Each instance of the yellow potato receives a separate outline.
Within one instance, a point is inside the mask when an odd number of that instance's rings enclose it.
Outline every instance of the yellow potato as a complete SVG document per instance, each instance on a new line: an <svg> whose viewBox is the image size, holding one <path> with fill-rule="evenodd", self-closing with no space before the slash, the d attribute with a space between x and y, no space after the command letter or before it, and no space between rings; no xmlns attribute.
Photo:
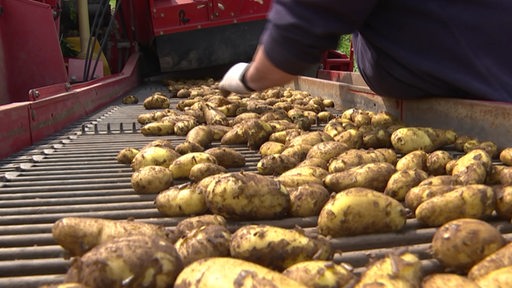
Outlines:
<svg viewBox="0 0 512 288"><path fill-rule="evenodd" d="M224 167L220 165L213 163L205 162L207 163L199 163L193 166L190 170L189 176L188 178L193 182L197 182L208 176L219 174L228 172L228 170Z"/></svg>
<svg viewBox="0 0 512 288"><path fill-rule="evenodd" d="M483 184L491 170L492 162L491 158L487 152L481 149L476 149L467 153L457 160L453 168L451 175L457 178L459 183L464 185L471 184Z"/></svg>
<svg viewBox="0 0 512 288"><path fill-rule="evenodd" d="M186 266L197 260L210 257L226 257L230 256L230 248L231 234L225 225L205 225L190 231L185 235L178 239L175 244L174 244L178 253L181 257L183 264Z"/></svg>
<svg viewBox="0 0 512 288"><path fill-rule="evenodd" d="M453 158L449 152L442 150L437 150L428 154L426 161L426 171L431 175L443 175L447 174L446 167L447 163L452 160L453 160Z"/></svg>
<svg viewBox="0 0 512 288"><path fill-rule="evenodd" d="M454 287L477 288L482 288L473 281L462 275L457 274L453 273L435 273L426 276L422 281L421 286L423 288L439 288Z"/></svg>
<svg viewBox="0 0 512 288"><path fill-rule="evenodd" d="M503 288L512 287L512 277L509 275L512 275L512 266L508 266L506 267L500 268L489 273L482 277L475 280L475 281L479 286L481 288Z"/></svg>
<svg viewBox="0 0 512 288"><path fill-rule="evenodd" d="M512 166L512 147L507 147L501 151L499 155L499 157L500 161L504 164L508 166Z"/></svg>
<svg viewBox="0 0 512 288"><path fill-rule="evenodd" d="M420 185L413 187L406 193L404 201L405 206L410 209L414 212L421 203L436 196L441 195L454 190L462 186L458 185L438 184L440 185Z"/></svg>
<svg viewBox="0 0 512 288"><path fill-rule="evenodd" d="M241 227L232 234L230 251L232 257L253 262L278 271L282 271L294 264L308 260L331 260L333 255L333 251L327 238L320 235L316 236L305 235L304 231L297 229L290 229L267 225L261 225L246 225Z"/></svg>
<svg viewBox="0 0 512 288"><path fill-rule="evenodd" d="M264 175L279 175L286 171L291 169L297 165L298 161L294 157L283 154L270 154L272 155L263 156L258 162L256 167L259 174Z"/></svg>
<svg viewBox="0 0 512 288"><path fill-rule="evenodd" d="M321 234L336 237L375 233L399 231L406 224L406 210L400 202L380 192L366 188L357 187L341 191L330 198L321 211L318 218L318 229Z"/></svg>
<svg viewBox="0 0 512 288"><path fill-rule="evenodd" d="M117 162L123 164L131 164L134 158L139 152L139 150L135 148L131 147L126 147L119 151L116 157Z"/></svg>
<svg viewBox="0 0 512 288"><path fill-rule="evenodd" d="M275 154L279 154L285 149L285 145L283 143L272 141L267 141L260 146L259 151L259 152L261 156L265 156Z"/></svg>
<svg viewBox="0 0 512 288"><path fill-rule="evenodd" d="M208 148L211 144L213 140L213 132L210 127L210 126L205 125L201 125L193 128L187 133L186 138L188 141L199 144L200 146L204 148Z"/></svg>
<svg viewBox="0 0 512 288"><path fill-rule="evenodd" d="M310 260L300 262L293 265L284 270L282 273L286 276L309 287L316 288L333 288L344 287L357 278L348 267L345 266L349 265L345 263L337 264L331 261L321 260Z"/></svg>
<svg viewBox="0 0 512 288"><path fill-rule="evenodd" d="M483 277L491 272L507 266L512 266L512 243L508 243L493 253L489 255L471 267L471 268L467 274L469 279L476 280Z"/></svg>
<svg viewBox="0 0 512 288"><path fill-rule="evenodd" d="M343 152L347 151L349 149L347 145L341 142L333 141L323 141L312 146L307 153L306 158L318 158L322 159L326 161L330 161L331 159L336 157Z"/></svg>
<svg viewBox="0 0 512 288"><path fill-rule="evenodd" d="M397 161L397 156L395 152L391 149L383 148L373 149L369 150L363 149L351 149L345 152L343 152L336 158L331 160L328 167L328 171L332 173L336 172L340 172L360 165L379 162L387 162L395 166Z"/></svg>
<svg viewBox="0 0 512 288"><path fill-rule="evenodd" d="M164 109L169 108L170 104L170 99L166 97L166 96L159 92L155 93L144 100L143 105L145 109Z"/></svg>
<svg viewBox="0 0 512 288"><path fill-rule="evenodd" d="M141 168L134 172L131 176L131 185L135 192L141 194L155 194L168 188L173 184L173 176L171 172L168 168L160 166L156 166L146 166Z"/></svg>
<svg viewBox="0 0 512 288"><path fill-rule="evenodd" d="M499 187L495 187L496 197L496 213L503 219L510 221L512 218L512 186L497 186Z"/></svg>
<svg viewBox="0 0 512 288"><path fill-rule="evenodd" d="M195 152L182 155L176 159L170 164L169 168L172 173L173 179L179 179L188 178L191 170L194 165L201 163L213 163L217 164L217 161L215 157L207 153L203 152Z"/></svg>
<svg viewBox="0 0 512 288"><path fill-rule="evenodd" d="M165 122L155 121L157 122L153 122L143 125L140 130L144 136L163 136L172 135L174 134L174 130L175 124L170 122Z"/></svg>
<svg viewBox="0 0 512 288"><path fill-rule="evenodd" d="M317 216L325 204L329 199L330 195L327 189L323 185L319 184L312 183L308 183L297 187L287 188L289 192L291 201L290 216L295 217L302 217Z"/></svg>
<svg viewBox="0 0 512 288"><path fill-rule="evenodd" d="M422 181L428 177L427 172L417 169L409 169L405 170L400 170L395 172L389 179L384 190L384 194L388 195L399 201L404 201L406 195L410 189L418 185Z"/></svg>
<svg viewBox="0 0 512 288"><path fill-rule="evenodd" d="M379 162L377 163L371 163L358 166L339 172L331 173L324 178L324 185L332 192L337 192L354 187L362 187L380 191L384 191L388 181L390 178L396 171L395 167L391 164L386 162Z"/></svg>
<svg viewBox="0 0 512 288"><path fill-rule="evenodd" d="M244 167L246 163L245 156L233 148L227 147L214 147L209 149L204 152L211 155L217 160L217 164L226 168L237 168Z"/></svg>
<svg viewBox="0 0 512 288"><path fill-rule="evenodd" d="M139 153L135 156L131 163L131 167L133 171L136 171L143 167L155 165L164 167L168 167L174 160L181 156L178 152L171 148L163 147L155 147L150 147L141 149Z"/></svg>
<svg viewBox="0 0 512 288"><path fill-rule="evenodd" d="M188 217L180 221L176 226L176 232L179 237L186 235L190 232L194 230L203 226L212 225L221 225L226 226L226 219L220 215L210 214L200 215L196 216Z"/></svg>
<svg viewBox="0 0 512 288"><path fill-rule="evenodd" d="M425 171L427 170L426 161L428 156L426 152L422 150L416 150L408 153L398 160L396 164L396 169L399 170L417 169Z"/></svg>
<svg viewBox="0 0 512 288"><path fill-rule="evenodd" d="M400 128L393 132L391 136L391 141L394 148L397 152L405 154L417 150L422 150L428 153L432 152L444 146L455 143L457 135L454 131L450 130L439 129L428 127L403 127L405 128Z"/></svg>
<svg viewBox="0 0 512 288"><path fill-rule="evenodd" d="M183 269L175 281L174 288L228 288L249 287L298 288L305 288L308 287L285 276L278 272L265 267L245 260L228 257L210 257L212 258L202 259L194 262Z"/></svg>
<svg viewBox="0 0 512 288"><path fill-rule="evenodd" d="M155 205L158 211L164 215L172 217L189 216L207 213L208 209L206 204L205 197L200 190L196 189L196 185L188 183L183 185L170 187L170 188L162 191L155 197Z"/></svg>

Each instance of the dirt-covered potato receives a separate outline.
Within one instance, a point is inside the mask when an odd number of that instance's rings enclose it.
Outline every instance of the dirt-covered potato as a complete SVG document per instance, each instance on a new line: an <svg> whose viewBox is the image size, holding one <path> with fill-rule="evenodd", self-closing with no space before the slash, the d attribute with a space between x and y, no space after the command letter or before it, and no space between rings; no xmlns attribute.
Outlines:
<svg viewBox="0 0 512 288"><path fill-rule="evenodd" d="M202 103L201 107L205 120L208 125L218 125L229 126L229 121L226 115L222 112L216 107L213 106L208 103Z"/></svg>
<svg viewBox="0 0 512 288"><path fill-rule="evenodd" d="M499 186L494 188L495 189L496 201L496 206L495 210L499 217L503 218L502 219L510 221L512 218L512 186Z"/></svg>
<svg viewBox="0 0 512 288"><path fill-rule="evenodd" d="M208 125L208 126L212 132L214 142L215 141L220 141L225 134L230 130L233 128L229 126L219 125Z"/></svg>
<svg viewBox="0 0 512 288"><path fill-rule="evenodd" d="M134 158L139 152L139 150L135 148L131 147L128 147L121 149L116 156L116 159L118 163L125 164L131 164Z"/></svg>
<svg viewBox="0 0 512 288"><path fill-rule="evenodd" d="M141 133L145 136L162 136L173 135L174 131L175 123L167 122L155 121L157 122L153 122L146 124L140 128Z"/></svg>
<svg viewBox="0 0 512 288"><path fill-rule="evenodd" d="M421 265L420 259L414 254L407 252L394 251L388 255L369 264L367 268L363 273L354 288L379 287L405 287L409 288L420 287L420 283L422 278Z"/></svg>
<svg viewBox="0 0 512 288"><path fill-rule="evenodd" d="M183 265L180 257L172 243L163 238L151 235L138 235L114 239L110 241L95 247L81 257L74 259L65 277L65 281L82 283L89 287L171 287L182 269Z"/></svg>
<svg viewBox="0 0 512 288"><path fill-rule="evenodd" d="M405 206L411 210L411 211L415 211L419 205L427 200L454 190L462 186L458 185L440 184L438 185L420 185L413 187L408 191L407 191L405 195L404 202Z"/></svg>
<svg viewBox="0 0 512 288"><path fill-rule="evenodd" d="M275 154L279 154L285 149L285 145L283 143L272 141L267 141L260 146L259 151L259 152L261 156L265 156Z"/></svg>
<svg viewBox="0 0 512 288"><path fill-rule="evenodd" d="M199 163L193 166L190 170L189 177L188 177L191 181L196 182L200 181L204 178L209 176L228 172L228 170L224 167L220 165L213 163L205 162L207 163Z"/></svg>
<svg viewBox="0 0 512 288"><path fill-rule="evenodd" d="M180 237L186 235L190 232L194 230L203 226L212 225L221 225L226 226L226 219L220 215L210 214L200 215L196 216L188 217L180 221L176 226L176 234Z"/></svg>
<svg viewBox="0 0 512 288"><path fill-rule="evenodd" d="M299 163L296 158L283 154L273 154L262 157L258 162L257 165L257 170L259 174L264 175L279 175L286 171L291 169Z"/></svg>
<svg viewBox="0 0 512 288"><path fill-rule="evenodd" d="M499 156L498 146L493 142L491 141L485 141L471 140L464 143L463 148L464 152L468 153L470 151L476 149L481 149L487 152L491 158L494 158Z"/></svg>
<svg viewBox="0 0 512 288"><path fill-rule="evenodd" d="M214 147L206 150L205 153L213 156L217 160L217 164L224 167L228 169L231 168L237 168L244 167L246 163L245 156L233 148L227 147Z"/></svg>
<svg viewBox="0 0 512 288"><path fill-rule="evenodd" d="M343 152L347 151L349 148L347 145L341 142L333 141L326 141L315 144L311 147L307 153L306 158L318 158L326 160L324 161L329 161L334 158L335 158Z"/></svg>
<svg viewBox="0 0 512 288"><path fill-rule="evenodd" d="M508 266L512 266L512 243L508 243L493 253L484 258L480 261L472 266L467 274L469 279L476 280L483 277L493 271Z"/></svg>
<svg viewBox="0 0 512 288"><path fill-rule="evenodd" d="M484 288L491 288L498 287L496 288L507 287L512 287L512 277L509 276L512 275L512 266L508 266L506 267L500 268L489 273L475 280L475 281L479 287Z"/></svg>
<svg viewBox="0 0 512 288"><path fill-rule="evenodd" d="M446 167L447 163L454 159L453 158L450 153L444 150L437 150L428 154L426 161L426 171L431 175L443 175L447 174Z"/></svg>
<svg viewBox="0 0 512 288"><path fill-rule="evenodd" d="M217 164L217 161L215 157L205 152L193 152L183 155L181 155L170 164L169 169L172 173L173 179L181 179L188 178L190 174L190 169L197 164L202 163L213 163Z"/></svg>
<svg viewBox="0 0 512 288"><path fill-rule="evenodd" d="M53 239L67 251L72 256L80 256L82 255L97 245L113 240L115 238L136 235L153 235L161 237L167 237L167 233L163 226L156 225L137 221L119 220L115 220L99 218L81 217L64 217L55 222L52 227L52 231Z"/></svg>
<svg viewBox="0 0 512 288"><path fill-rule="evenodd" d="M393 132L391 136L391 141L395 150L400 153L406 154L416 150L422 150L428 153L435 151L442 147L455 143L457 135L453 130L438 129L429 127L403 127L405 128L400 128Z"/></svg>
<svg viewBox="0 0 512 288"><path fill-rule="evenodd" d="M400 202L380 192L366 188L357 187L341 191L331 197L321 210L318 219L318 229L321 234L334 237L349 236L372 233L391 232L400 230L406 224L406 210Z"/></svg>
<svg viewBox="0 0 512 288"><path fill-rule="evenodd" d="M313 146L321 142L329 141L333 141L334 139L328 134L322 131L309 131L311 132L306 132L291 139L290 140L290 141L286 143L289 146L300 145L304 145Z"/></svg>
<svg viewBox="0 0 512 288"><path fill-rule="evenodd" d="M215 288L259 287L286 288L292 287L297 288L304 288L308 287L300 283L289 278L278 272L252 262L230 257L210 257L212 258L202 259L196 261L184 268L175 281L174 288L198 288L202 287Z"/></svg>
<svg viewBox="0 0 512 288"><path fill-rule="evenodd" d="M439 226L456 219L461 218L467 218L484 219L491 216L496 206L496 201L493 189L489 186L480 184L474 184L470 185L466 185L446 193L429 199L420 204L415 211L416 219L420 222L429 226Z"/></svg>
<svg viewBox="0 0 512 288"><path fill-rule="evenodd" d="M296 263L308 260L331 260L334 252L327 238L320 235L306 235L301 229L290 229L260 224L262 225L246 225L241 227L232 234L230 250L232 257L241 259L253 262L278 271L282 271L287 268Z"/></svg>
<svg viewBox="0 0 512 288"><path fill-rule="evenodd" d="M474 265L489 255L493 253L505 245L506 241L497 228L486 222L481 220L468 218L461 218L448 222L442 225L435 233L432 240L432 256L436 259L445 267L452 271L465 273Z"/></svg>
<svg viewBox="0 0 512 288"><path fill-rule="evenodd" d="M329 200L330 194L326 188L323 185L314 183L309 183L295 187L286 187L289 192L291 201L291 205L289 214L293 217L301 217L318 216L325 203Z"/></svg>
<svg viewBox="0 0 512 288"><path fill-rule="evenodd" d="M305 133L308 133L303 130L298 128L294 128L292 129L287 129L283 131L279 131L272 133L269 137L269 141L280 142L278 143L286 144L294 138Z"/></svg>
<svg viewBox="0 0 512 288"><path fill-rule="evenodd" d="M406 195L410 189L418 185L421 181L425 180L428 176L427 172L419 169L407 169L405 170L398 170L390 177L384 190L384 194L388 195L395 199L399 201L404 201Z"/></svg>
<svg viewBox="0 0 512 288"><path fill-rule="evenodd" d="M429 177L418 184L418 186L426 186L445 185L458 185L458 183L457 178L451 175L436 175L438 176L433 176Z"/></svg>
<svg viewBox="0 0 512 288"><path fill-rule="evenodd" d="M297 144L290 146L286 146L285 149L279 154L293 157L297 162L298 163L304 161L306 158L308 153L312 146L305 144Z"/></svg>
<svg viewBox="0 0 512 288"><path fill-rule="evenodd" d="M40 288L89 288L89 287L83 284L74 282L69 282L65 283L60 283L50 284L39 286L37 287Z"/></svg>
<svg viewBox="0 0 512 288"><path fill-rule="evenodd" d="M385 148L380 148L378 149L351 149L345 152L343 152L336 158L331 160L328 167L328 171L332 173L336 172L340 172L360 165L379 162L387 162L395 166L397 162L397 156L395 152L391 149Z"/></svg>
<svg viewBox="0 0 512 288"><path fill-rule="evenodd" d="M204 148L208 148L211 144L213 140L213 132L210 127L211 126L205 125L200 125L193 128L187 133L186 138L188 141L199 144L200 146Z"/></svg>
<svg viewBox="0 0 512 288"><path fill-rule="evenodd" d="M495 164L493 165L492 165L490 173L487 176L485 183L489 185L493 185L512 186L512 166L508 166L504 165Z"/></svg>
<svg viewBox="0 0 512 288"><path fill-rule="evenodd" d="M141 168L134 172L131 176L131 185L135 192L141 194L155 194L168 188L172 185L174 180L171 172L167 167L158 166L152 165L154 166L146 166Z"/></svg>
<svg viewBox="0 0 512 288"><path fill-rule="evenodd" d="M512 166L512 147L505 147L499 154L499 160L504 164L508 166Z"/></svg>
<svg viewBox="0 0 512 288"><path fill-rule="evenodd" d="M177 145L176 144L175 151L177 152L182 155L183 155L194 152L204 152L205 149L197 143L186 140L185 141Z"/></svg>
<svg viewBox="0 0 512 288"><path fill-rule="evenodd" d="M430 274L423 278L421 285L421 287L426 288L439 288L454 287L477 288L482 288L473 281L462 275L454 273L434 273Z"/></svg>
<svg viewBox="0 0 512 288"><path fill-rule="evenodd" d="M284 275L305 285L312 288L332 288L345 287L357 278L352 271L348 264L344 263L337 264L332 261L320 260L310 260L297 263L289 267L282 272Z"/></svg>
<svg viewBox="0 0 512 288"><path fill-rule="evenodd" d="M371 163L358 166L339 172L332 173L326 176L323 181L328 190L332 192L337 192L354 187L362 187L380 191L384 191L388 181L390 178L396 171L395 167L391 164L387 162L380 162L376 163Z"/></svg>
<svg viewBox="0 0 512 288"><path fill-rule="evenodd" d="M155 92L155 93L144 100L143 103L144 108L149 110L152 109L166 109L170 107L170 99L166 97L166 96L159 92Z"/></svg>
<svg viewBox="0 0 512 288"><path fill-rule="evenodd" d="M464 185L471 184L481 184L485 183L487 177L491 170L492 160L488 153L483 150L479 149L475 149L462 156L461 158L457 159L453 168L451 175L457 178L459 183Z"/></svg>
<svg viewBox="0 0 512 288"><path fill-rule="evenodd" d="M230 256L230 248L231 234L225 225L205 225L188 232L188 233L177 240L175 246L185 266L197 260L210 257L226 257Z"/></svg>
<svg viewBox="0 0 512 288"><path fill-rule="evenodd" d="M428 155L425 151L421 150L415 150L403 155L403 157L398 160L395 166L397 170L419 169L420 170L426 171L426 162Z"/></svg>
<svg viewBox="0 0 512 288"><path fill-rule="evenodd" d="M178 186L174 186L159 192L155 199L155 205L158 211L164 215L174 217L197 215L203 214L208 211L205 200L205 197L201 191L197 189L195 184L188 183Z"/></svg>
<svg viewBox="0 0 512 288"><path fill-rule="evenodd" d="M211 176L203 179L200 183L211 178L212 180L205 190L206 203L211 212L228 218L243 219L276 219L284 216L288 213L290 206L290 197L288 191L277 181L268 176L264 176L251 172L232 172Z"/></svg>
<svg viewBox="0 0 512 288"><path fill-rule="evenodd" d="M168 167L174 160L181 156L178 152L171 148L165 147L151 146L153 147L149 147L141 149L134 158L131 163L131 167L133 171L136 171L143 167L155 165L164 167Z"/></svg>
<svg viewBox="0 0 512 288"><path fill-rule="evenodd" d="M252 149L258 150L262 144L269 140L270 135L274 132L272 126L265 122L258 119L253 119L244 123L246 131L247 139L247 146Z"/></svg>
<svg viewBox="0 0 512 288"><path fill-rule="evenodd" d="M329 173L326 169L320 167L314 166L301 165L288 170L280 175L284 177L288 176L305 175L309 175L319 178L317 179L322 179L326 177Z"/></svg>
<svg viewBox="0 0 512 288"><path fill-rule="evenodd" d="M139 101L138 97L134 95L126 95L128 96L124 96L121 101L122 104L137 104Z"/></svg>
<svg viewBox="0 0 512 288"><path fill-rule="evenodd" d="M302 174L295 174L293 175L281 175L276 178L277 181L282 185L286 187L298 187L302 185L309 184L314 184L323 185L323 180L314 175Z"/></svg>

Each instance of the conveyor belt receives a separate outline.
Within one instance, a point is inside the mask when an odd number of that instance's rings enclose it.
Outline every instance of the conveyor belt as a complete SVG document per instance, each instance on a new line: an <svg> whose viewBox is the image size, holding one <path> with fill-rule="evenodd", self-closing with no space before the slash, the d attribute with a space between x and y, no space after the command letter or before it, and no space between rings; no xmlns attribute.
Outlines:
<svg viewBox="0 0 512 288"><path fill-rule="evenodd" d="M56 283L62 280L69 263L62 248L56 244L51 235L52 224L58 219L68 216L85 216L118 219L133 218L137 221L161 224L171 229L183 218L171 218L160 215L153 203L155 195L136 195L130 185L131 168L127 165L118 164L114 157L124 147L140 147L159 137L146 137L138 132L140 125L134 122L139 114L146 112L141 103L144 98L157 91L166 92L166 87L148 83L131 92L142 100L138 105L124 105L119 102L115 103L92 116L77 122L61 132L0 162L0 287L37 287L44 284ZM436 228L424 228L411 218L402 233L392 233L331 239L334 248L344 251L334 259L349 263L357 269L366 265L370 257L383 255L393 249L404 248L416 253L423 259L425 269L436 270L439 266L429 253L429 245ZM306 229L315 229L317 217L308 217L256 222L270 224L288 228L300 226ZM258 154L243 146L235 146L237 150L246 156L247 164L244 171L255 171L256 164L260 158ZM493 222L508 239L512 239L512 224L497 220ZM251 222L229 222L230 228L234 229ZM185 137L169 136L174 145L181 143Z"/></svg>

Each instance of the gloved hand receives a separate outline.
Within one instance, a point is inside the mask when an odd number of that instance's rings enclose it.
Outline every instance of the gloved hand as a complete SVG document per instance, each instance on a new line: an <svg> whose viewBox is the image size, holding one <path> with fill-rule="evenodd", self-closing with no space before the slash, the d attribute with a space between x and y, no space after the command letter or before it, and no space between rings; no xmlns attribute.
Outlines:
<svg viewBox="0 0 512 288"><path fill-rule="evenodd" d="M246 84L244 79L245 73L249 67L249 63L238 63L233 66L228 70L219 84L219 89L225 94L231 92L242 94L247 94L255 91Z"/></svg>

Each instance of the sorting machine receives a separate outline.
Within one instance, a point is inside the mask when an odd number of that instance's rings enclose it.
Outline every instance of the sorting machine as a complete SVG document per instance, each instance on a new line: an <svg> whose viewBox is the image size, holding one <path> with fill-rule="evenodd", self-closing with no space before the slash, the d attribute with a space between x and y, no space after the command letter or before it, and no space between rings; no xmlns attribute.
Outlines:
<svg viewBox="0 0 512 288"><path fill-rule="evenodd" d="M56 220L68 216L81 216L120 219L131 218L172 228L182 219L161 216L154 206L154 195L136 195L130 184L131 168L116 162L115 155L124 147L140 147L158 137L141 135L136 117L145 111L141 102L156 91L165 93L166 89L161 80L176 77L197 77L221 75L230 64L250 59L265 21L265 15L271 4L269 0L174 0L122 1L0 0L0 148L0 287L36 287L62 280L70 261L52 238L51 227ZM314 77L300 77L288 86L333 100L337 111L354 107L376 111L387 111L409 124L453 129L457 132L493 141L502 148L512 145L511 104L451 99L399 100L382 97L370 90L358 74L353 72L352 56L328 50ZM334 260L348 263L361 270L371 257L378 257L398 248L406 248L420 256L424 269L434 271L441 268L429 253L430 242L436 229L423 226L411 218L402 232L335 238L331 240L334 247L344 252ZM291 228L296 226L315 230L316 217L306 217L257 222ZM259 155L245 146L234 146L248 159L244 171L255 171ZM490 219L508 240L512 239L512 225L508 221ZM129 93L141 99L138 105L122 105L121 98ZM229 222L231 230L248 222ZM176 143L183 141L183 137L169 136ZM235 41L244 45L231 45Z"/></svg>

